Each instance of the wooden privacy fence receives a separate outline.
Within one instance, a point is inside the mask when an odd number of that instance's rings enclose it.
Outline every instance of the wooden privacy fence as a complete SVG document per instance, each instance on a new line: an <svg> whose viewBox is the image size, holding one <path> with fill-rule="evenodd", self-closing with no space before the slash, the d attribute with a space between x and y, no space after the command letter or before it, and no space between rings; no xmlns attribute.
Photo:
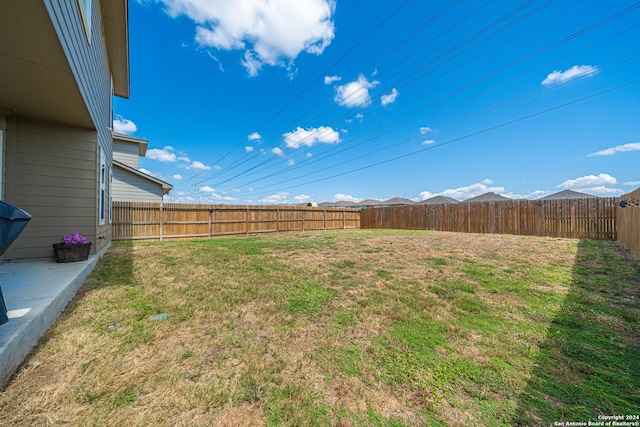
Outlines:
<svg viewBox="0 0 640 427"><path fill-rule="evenodd" d="M624 195L620 197L621 203L618 209L617 230L618 228L618 240L624 245L633 253L640 258L640 188L632 192Z"/></svg>
<svg viewBox="0 0 640 427"><path fill-rule="evenodd" d="M247 206L151 203L131 202L113 202L113 240L155 240L255 234L301 231L329 230L359 228L360 222L359 210L352 209L299 207L297 206Z"/></svg>
<svg viewBox="0 0 640 427"><path fill-rule="evenodd" d="M360 228L419 229L458 232L510 234L610 240L616 240L616 202L614 198L588 198L582 199L548 200L515 200L507 201L427 205L410 205L382 208L366 208L361 211Z"/></svg>

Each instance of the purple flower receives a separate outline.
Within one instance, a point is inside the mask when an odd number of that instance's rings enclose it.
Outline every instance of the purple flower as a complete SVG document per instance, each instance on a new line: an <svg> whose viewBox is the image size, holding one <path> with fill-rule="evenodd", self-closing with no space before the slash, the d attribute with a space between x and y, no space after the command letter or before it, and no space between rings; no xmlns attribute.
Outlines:
<svg viewBox="0 0 640 427"><path fill-rule="evenodd" d="M66 235L62 237L61 242L65 244L71 245L88 243L88 241L76 231L71 235Z"/></svg>

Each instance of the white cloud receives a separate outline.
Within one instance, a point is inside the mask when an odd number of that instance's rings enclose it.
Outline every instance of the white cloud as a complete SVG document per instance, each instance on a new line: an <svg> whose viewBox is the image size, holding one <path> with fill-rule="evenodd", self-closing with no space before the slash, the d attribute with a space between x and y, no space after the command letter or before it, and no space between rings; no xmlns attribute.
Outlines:
<svg viewBox="0 0 640 427"><path fill-rule="evenodd" d="M616 178L608 174L602 173L598 175L589 175L577 178L564 181L562 184L557 185L557 188L570 189L584 189L588 187L595 187L600 186L613 185L617 184Z"/></svg>
<svg viewBox="0 0 640 427"><path fill-rule="evenodd" d="M588 157L599 156L609 156L621 152L636 151L640 151L640 142L636 142L632 143L629 143L608 148L603 150L588 154Z"/></svg>
<svg viewBox="0 0 640 427"><path fill-rule="evenodd" d="M307 158L309 158L313 157L313 154L311 152L307 152L306 155Z"/></svg>
<svg viewBox="0 0 640 427"><path fill-rule="evenodd" d="M625 192L620 189L614 188L610 188L603 185L601 186L597 186L585 188L582 190L590 194L602 196L607 197L612 197L621 195Z"/></svg>
<svg viewBox="0 0 640 427"><path fill-rule="evenodd" d="M178 174L175 174L171 177L176 180L181 180L183 179L182 175Z"/></svg>
<svg viewBox="0 0 640 427"><path fill-rule="evenodd" d="M362 121L364 117L364 114L360 113L358 113L354 116L358 119Z"/></svg>
<svg viewBox="0 0 640 427"><path fill-rule="evenodd" d="M425 200L433 197L437 195L428 191L424 191L419 194L419 200Z"/></svg>
<svg viewBox="0 0 640 427"><path fill-rule="evenodd" d="M335 97L335 102L341 106L350 107L364 107L371 104L371 98L368 90L374 87L380 82L373 80L369 82L363 74L359 75L357 80L351 82L337 87Z"/></svg>
<svg viewBox="0 0 640 427"><path fill-rule="evenodd" d="M306 194L302 194L295 196L294 199L296 202L301 203L309 201L312 199L311 196L305 195Z"/></svg>
<svg viewBox="0 0 640 427"><path fill-rule="evenodd" d="M203 193L207 194L208 198L215 200L221 200L222 196L217 193L215 189L209 186L204 186L200 188L200 192Z"/></svg>
<svg viewBox="0 0 640 427"><path fill-rule="evenodd" d="M597 72L597 68L589 65L576 65L564 71L556 70L549 74L547 76L541 83L543 85L561 84L571 80L578 77L595 74Z"/></svg>
<svg viewBox="0 0 640 427"><path fill-rule="evenodd" d="M294 166L295 164L295 160L293 159L288 159L288 165L290 166Z"/></svg>
<svg viewBox="0 0 640 427"><path fill-rule="evenodd" d="M254 147L250 146L245 146L245 150L248 154L249 153L254 151Z"/></svg>
<svg viewBox="0 0 640 427"><path fill-rule="evenodd" d="M189 167L187 168L191 169L200 170L200 171L211 170L211 167L206 165L199 161L193 161Z"/></svg>
<svg viewBox="0 0 640 427"><path fill-rule="evenodd" d="M152 148L147 150L145 157L163 162L175 162L179 159L174 152L174 148L170 146L166 146L161 149Z"/></svg>
<svg viewBox="0 0 640 427"><path fill-rule="evenodd" d="M209 193L214 193L216 192L214 188L209 186L204 186L200 188L201 193L202 192Z"/></svg>
<svg viewBox="0 0 640 427"><path fill-rule="evenodd" d="M640 181L627 181L629 182L624 182L623 185L630 186L640 186Z"/></svg>
<svg viewBox="0 0 640 427"><path fill-rule="evenodd" d="M113 130L118 133L130 135L136 132L138 127L136 125L132 120L126 119L119 115L117 115L113 121Z"/></svg>
<svg viewBox="0 0 640 427"><path fill-rule="evenodd" d="M551 192L542 190L533 190L535 191L529 193L523 194L510 192L500 194L502 195L509 198L514 199L530 199L528 200L537 199L552 193Z"/></svg>
<svg viewBox="0 0 640 427"><path fill-rule="evenodd" d="M272 153L278 156L283 156L284 154L283 150L280 148L278 147L276 147L271 150Z"/></svg>
<svg viewBox="0 0 640 427"><path fill-rule="evenodd" d="M319 55L329 46L335 35L334 24L332 20L335 9L335 0L155 0L165 4L169 16L187 15L196 25L195 41L202 46L223 50L244 50L243 64L251 76L257 75L264 65L281 66L289 67L294 59L302 52Z"/></svg>
<svg viewBox="0 0 640 427"><path fill-rule="evenodd" d="M399 94L399 93L396 88L393 88L391 93L383 95L382 94L381 101L381 106L385 106L391 103L395 102Z"/></svg>
<svg viewBox="0 0 640 427"><path fill-rule="evenodd" d="M262 137L258 132L254 132L248 136L247 139L250 141L261 140L262 138Z"/></svg>
<svg viewBox="0 0 640 427"><path fill-rule="evenodd" d="M358 202L364 199L360 198L357 198L350 195L339 193L338 193L334 195L334 200L337 201L347 201Z"/></svg>
<svg viewBox="0 0 640 427"><path fill-rule="evenodd" d="M266 197L257 201L261 203L272 204L283 203L287 202L288 194L290 193L286 192L280 192Z"/></svg>
<svg viewBox="0 0 640 427"><path fill-rule="evenodd" d="M325 76L324 79L324 84L330 85L331 84L334 82L342 80L341 79L341 77L337 76L333 75L335 76Z"/></svg>
<svg viewBox="0 0 640 427"><path fill-rule="evenodd" d="M423 135L428 133L433 132L433 129L429 127L421 127L420 130L420 134L422 134Z"/></svg>
<svg viewBox="0 0 640 427"><path fill-rule="evenodd" d="M450 197L459 200L463 200L477 196L488 192L492 192L500 194L504 192L504 187L500 187L490 186L494 182L488 178L483 181L466 186L459 187L454 189L448 189L438 194L446 197Z"/></svg>
<svg viewBox="0 0 640 427"><path fill-rule="evenodd" d="M292 148L298 148L302 146L306 146L310 147L317 143L333 144L340 142L340 138L339 133L332 128L327 126L319 126L321 127L304 129L298 126L295 131L286 133L283 135L287 147Z"/></svg>
<svg viewBox="0 0 640 427"><path fill-rule="evenodd" d="M183 155L178 157L178 160L188 163L192 162L191 161L189 158L189 157Z"/></svg>
<svg viewBox="0 0 640 427"><path fill-rule="evenodd" d="M258 75L261 70L264 64L258 60L252 52L246 51L244 55L244 59L240 63L247 69L247 73L250 77L254 77Z"/></svg>
<svg viewBox="0 0 640 427"><path fill-rule="evenodd" d="M425 145L430 145L435 143L437 141L430 139L428 140L424 140L422 144Z"/></svg>

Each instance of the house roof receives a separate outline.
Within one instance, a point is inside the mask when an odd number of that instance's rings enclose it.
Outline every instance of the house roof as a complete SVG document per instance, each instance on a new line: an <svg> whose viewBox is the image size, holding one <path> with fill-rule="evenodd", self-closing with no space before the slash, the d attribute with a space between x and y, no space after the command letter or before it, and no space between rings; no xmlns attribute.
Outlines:
<svg viewBox="0 0 640 427"><path fill-rule="evenodd" d="M137 155L144 157L148 146L148 141L143 139L115 132L112 132L113 139L119 141L126 142L138 145L139 154Z"/></svg>
<svg viewBox="0 0 640 427"><path fill-rule="evenodd" d="M405 198L396 198L389 199L379 203L382 205L412 205L416 203L412 200Z"/></svg>
<svg viewBox="0 0 640 427"><path fill-rule="evenodd" d="M435 196L421 201L417 204L454 204L459 203L459 201L455 199L449 197L443 196Z"/></svg>
<svg viewBox="0 0 640 427"><path fill-rule="evenodd" d="M477 196L463 201L464 203L471 202L492 202L497 201L512 200L508 198L507 197L496 194L492 192L488 192Z"/></svg>
<svg viewBox="0 0 640 427"><path fill-rule="evenodd" d="M131 173L132 173L161 185L163 193L164 194L168 193L173 187L172 185L152 176L116 160L113 160L113 165Z"/></svg>
<svg viewBox="0 0 640 427"><path fill-rule="evenodd" d="M382 203L378 200L372 199L367 199L357 203L357 206L375 206L380 204Z"/></svg>
<svg viewBox="0 0 640 427"><path fill-rule="evenodd" d="M569 199L595 198L597 198L597 196L592 195L571 190L565 190L555 193L540 198L537 200L548 200Z"/></svg>

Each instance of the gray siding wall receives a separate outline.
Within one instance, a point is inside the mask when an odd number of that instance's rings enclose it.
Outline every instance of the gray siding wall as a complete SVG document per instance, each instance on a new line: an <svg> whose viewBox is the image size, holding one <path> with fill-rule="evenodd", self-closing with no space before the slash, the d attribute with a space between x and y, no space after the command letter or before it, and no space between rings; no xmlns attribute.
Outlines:
<svg viewBox="0 0 640 427"><path fill-rule="evenodd" d="M152 202L157 203L162 202L162 189L160 185L149 180L135 175L115 166L113 177L113 187L114 201L147 202Z"/></svg>
<svg viewBox="0 0 640 427"><path fill-rule="evenodd" d="M139 148L138 144L131 143L115 140L113 148L113 156L114 160L118 161L127 165L135 169L139 169Z"/></svg>
<svg viewBox="0 0 640 427"><path fill-rule="evenodd" d="M96 242L96 200L97 177L96 173L97 139L96 131L22 119L13 117L8 124L7 155L7 181L5 189L7 200L30 213L32 218L27 227L5 254L5 259L40 257L49 257L53 255L51 244L59 242L63 235L78 231L92 242Z"/></svg>
<svg viewBox="0 0 640 427"><path fill-rule="evenodd" d="M93 253L101 251L111 243L111 224L108 210L103 224L99 224L99 176L100 160L99 153L103 152L108 178L112 165L112 103L111 77L104 37L99 0L92 1L92 9L90 41L87 36L77 0L43 0L93 122L93 129L83 129L61 124L41 122L18 116L9 116L7 126L5 174L5 199L29 212L33 217L26 229L5 254L5 259L40 257L49 257L53 254L51 244L59 241L61 236L77 230L91 241ZM107 209L109 196L107 184Z"/></svg>
<svg viewBox="0 0 640 427"><path fill-rule="evenodd" d="M44 0L59 38L94 124L97 132L97 143L103 152L108 170L112 168L112 137L111 133L112 121L112 97L111 76L109 67L99 0L92 1L90 41L87 37L82 16L77 0ZM103 226L98 223L98 210L99 184L98 180L99 166L99 158L96 153L96 163L94 171L96 175L94 200L95 214L94 213L96 233L102 239L94 241L94 247L101 250L111 243L111 226L108 215Z"/></svg>
<svg viewBox="0 0 640 427"><path fill-rule="evenodd" d="M100 0L92 0L91 23L91 40L87 39L82 16L77 0L44 0L59 38L88 109L98 134L98 143L105 157L105 161L109 172L112 166L113 140L111 134L113 123L111 108L112 93L111 82L111 72L109 66L102 22L102 14L100 8ZM98 181L99 165L99 158L96 156L96 174L95 205L96 234L102 239L94 241L94 246L99 251L111 244L111 224L107 215L104 225L98 224L98 198L100 194Z"/></svg>

